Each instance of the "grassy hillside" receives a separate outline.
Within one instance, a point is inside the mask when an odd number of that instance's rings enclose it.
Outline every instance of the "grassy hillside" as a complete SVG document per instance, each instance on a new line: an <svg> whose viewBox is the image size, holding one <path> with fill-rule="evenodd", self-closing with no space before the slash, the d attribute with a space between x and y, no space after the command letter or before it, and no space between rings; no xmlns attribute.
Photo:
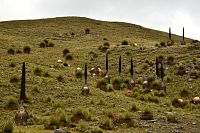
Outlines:
<svg viewBox="0 0 200 133"><path fill-rule="evenodd" d="M7 120L14 121L14 116L18 110L21 79L22 62L26 62L26 90L29 102L24 105L31 116L27 126L15 126L13 132L49 133L53 130L45 127L50 127L47 122L52 121L53 117L60 118L62 113L67 122L59 126L64 128L67 132L83 132L87 130L89 132L118 132L122 133L135 132L189 132L198 133L200 128L200 105L190 104L182 108L172 106L172 99L179 98L190 100L196 96L200 96L200 77L189 82L188 79L189 74L194 71L199 75L200 61L200 49L190 49L192 39L185 38L185 45L181 45L182 37L172 34L173 46L159 47L160 43L167 45L169 41L167 33L145 28L141 26L132 24L117 22L107 22L78 17L65 17L57 18L36 20L20 21L0 22L0 121L0 126L2 130ZM112 76L112 80L119 77L118 72L118 59L120 54L122 57L122 71L121 78L125 81L130 79L129 69L131 56L133 58L134 66L134 78L136 85L132 92L133 94L129 97L125 95L128 90L125 86L120 90L115 90L111 92L105 92L96 87L97 80L102 78L100 76L94 77L88 75L88 85L90 88L90 96L85 96L81 95L81 90L84 84L83 78L75 78L75 70L79 67L83 69L86 62L89 69L98 65L105 71L105 56L108 52L109 62L109 72ZM155 62L155 57L163 57L165 72L166 75L164 81L167 86L167 91L165 94L163 91L159 92L153 88L154 91L148 94L144 94L141 82L144 75L155 78L155 73L149 72L149 66L150 62ZM147 108L153 115L153 120L141 120L140 117ZM73 59L66 60L63 56L63 50L67 48L70 52ZM83 112L84 116L83 120L77 121L73 121L73 116L78 113ZM175 74L180 66L186 69L188 73L182 76ZM40 48L41 44L45 39L50 44L55 44L53 47ZM108 42L110 47L105 51L99 50L99 47ZM174 64L170 65L166 62L169 56L174 57ZM23 48L27 46L31 49L29 54L23 52ZM171 123L169 113L175 117L176 121ZM10 108L7 103L14 103L14 108ZM63 78L64 82L58 82L58 76ZM128 45L121 45L124 40L128 41ZM62 64L64 63L71 64L69 68ZM89 29L89 33L85 34L85 29ZM62 63L56 63L59 59L63 61ZM137 110L131 110L132 106L137 108ZM109 130L105 129L105 125L111 128ZM195 65L195 70L191 70L193 65ZM163 96L159 95L162 92Z"/></svg>

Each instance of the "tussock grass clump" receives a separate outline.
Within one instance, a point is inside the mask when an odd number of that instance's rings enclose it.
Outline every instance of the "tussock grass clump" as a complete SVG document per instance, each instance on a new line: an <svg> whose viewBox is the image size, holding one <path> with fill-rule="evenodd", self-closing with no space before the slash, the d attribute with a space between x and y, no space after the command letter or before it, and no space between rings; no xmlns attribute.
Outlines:
<svg viewBox="0 0 200 133"><path fill-rule="evenodd" d="M130 110L136 112L134 111L138 111L139 110L137 106L135 105L137 104L133 104L132 103L131 108Z"/></svg>
<svg viewBox="0 0 200 133"><path fill-rule="evenodd" d="M23 52L21 50L17 50L16 52L17 54L21 54Z"/></svg>
<svg viewBox="0 0 200 133"><path fill-rule="evenodd" d="M152 111L146 108L142 115L141 115L140 119L143 120L153 120L153 115Z"/></svg>
<svg viewBox="0 0 200 133"><path fill-rule="evenodd" d="M85 29L85 34L90 34L90 29L88 28Z"/></svg>
<svg viewBox="0 0 200 133"><path fill-rule="evenodd" d="M82 78L84 74L82 70L75 70L75 77L78 78Z"/></svg>
<svg viewBox="0 0 200 133"><path fill-rule="evenodd" d="M181 107L181 108L185 107L185 104L183 100L181 99L179 99L175 97L172 101L172 105L175 107Z"/></svg>
<svg viewBox="0 0 200 133"><path fill-rule="evenodd" d="M186 42L185 41L181 41L181 45L186 45Z"/></svg>
<svg viewBox="0 0 200 133"><path fill-rule="evenodd" d="M40 48L45 48L46 46L45 42L41 42L39 45Z"/></svg>
<svg viewBox="0 0 200 133"><path fill-rule="evenodd" d="M153 94L156 96L161 97L165 97L166 94L164 90L160 90L162 91L157 91Z"/></svg>
<svg viewBox="0 0 200 133"><path fill-rule="evenodd" d="M17 109L18 103L16 98L12 97L10 97L7 102L7 107L11 109Z"/></svg>
<svg viewBox="0 0 200 133"><path fill-rule="evenodd" d="M12 121L7 121L4 126L2 132L3 133L13 133L14 127L14 125Z"/></svg>
<svg viewBox="0 0 200 133"><path fill-rule="evenodd" d="M73 116L71 117L71 121L76 123L80 121L81 119L84 120L88 120L86 121L91 120L91 115L90 117L89 111L81 108L79 108L73 111Z"/></svg>
<svg viewBox="0 0 200 133"><path fill-rule="evenodd" d="M186 73L186 69L184 65L179 65L176 72L177 75L181 75L182 76Z"/></svg>
<svg viewBox="0 0 200 133"><path fill-rule="evenodd" d="M56 45L52 42L50 42L46 39L42 41L39 45L40 48L53 47Z"/></svg>
<svg viewBox="0 0 200 133"><path fill-rule="evenodd" d="M127 127L133 127L134 126L134 122L131 118L131 114L127 112L128 113L125 113L119 116L119 118L118 122L124 126Z"/></svg>
<svg viewBox="0 0 200 133"><path fill-rule="evenodd" d="M161 84L160 81L156 80L154 80L151 84L151 88L157 90L159 90Z"/></svg>
<svg viewBox="0 0 200 133"><path fill-rule="evenodd" d="M168 56L167 59L167 64L170 65L174 65L174 63L175 57L171 55L172 56Z"/></svg>
<svg viewBox="0 0 200 133"><path fill-rule="evenodd" d="M91 129L91 133L103 133L103 131L98 127L93 128Z"/></svg>
<svg viewBox="0 0 200 133"><path fill-rule="evenodd" d="M128 45L128 41L124 40L122 43L122 45Z"/></svg>
<svg viewBox="0 0 200 133"><path fill-rule="evenodd" d="M25 46L23 49L23 52L27 54L30 54L31 48L29 46Z"/></svg>
<svg viewBox="0 0 200 133"><path fill-rule="evenodd" d="M16 67L16 64L12 62L12 63L9 64L9 67Z"/></svg>
<svg viewBox="0 0 200 133"><path fill-rule="evenodd" d="M196 70L192 70L190 73L190 77L196 79L200 77L200 71Z"/></svg>
<svg viewBox="0 0 200 133"><path fill-rule="evenodd" d="M50 42L48 46L49 47L54 47L56 45L52 42Z"/></svg>
<svg viewBox="0 0 200 133"><path fill-rule="evenodd" d="M18 83L19 81L18 77L16 76L12 76L10 79L10 83Z"/></svg>
<svg viewBox="0 0 200 133"><path fill-rule="evenodd" d="M11 48L7 50L7 53L12 55L16 54L15 53L14 49Z"/></svg>
<svg viewBox="0 0 200 133"><path fill-rule="evenodd" d="M176 117L175 114L168 114L166 117L167 121L171 123L177 123Z"/></svg>
<svg viewBox="0 0 200 133"><path fill-rule="evenodd" d="M174 41L171 39L167 41L167 46L173 46L174 45Z"/></svg>
<svg viewBox="0 0 200 133"><path fill-rule="evenodd" d="M67 48L66 47L63 51L63 57L67 55L69 53L70 53L69 49Z"/></svg>
<svg viewBox="0 0 200 133"><path fill-rule="evenodd" d="M48 121L49 122L45 123L44 127L46 128L44 129L48 129L53 130L59 128L59 123L58 119L54 116L51 116Z"/></svg>
<svg viewBox="0 0 200 133"><path fill-rule="evenodd" d="M59 82L63 82L61 83L65 82L64 77L61 75L60 74L57 78L58 83Z"/></svg>
<svg viewBox="0 0 200 133"><path fill-rule="evenodd" d="M44 72L44 77L50 77L50 75L47 71L45 74Z"/></svg>
<svg viewBox="0 0 200 133"><path fill-rule="evenodd" d="M100 79L98 80L97 80L96 84L97 88L100 88L100 90L107 91L107 83L105 79Z"/></svg>
<svg viewBox="0 0 200 133"><path fill-rule="evenodd" d="M159 102L158 98L152 96L148 96L147 100L148 98L148 101L152 102L157 103Z"/></svg>
<svg viewBox="0 0 200 133"><path fill-rule="evenodd" d="M41 69L37 67L37 68L34 69L34 74L38 76L41 76L42 74L42 70Z"/></svg>
<svg viewBox="0 0 200 133"><path fill-rule="evenodd" d="M164 79L164 81L168 83L172 82L172 77L170 76L165 76Z"/></svg>
<svg viewBox="0 0 200 133"><path fill-rule="evenodd" d="M190 93L188 90L184 89L180 92L180 96L183 97L189 97Z"/></svg>
<svg viewBox="0 0 200 133"><path fill-rule="evenodd" d="M56 114L51 116L50 117L48 121L44 124L45 129L49 129L52 130L56 129L60 127L66 127L70 126L70 122L66 117L65 111L59 108L56 110Z"/></svg>
<svg viewBox="0 0 200 133"><path fill-rule="evenodd" d="M122 89L121 88L122 80L121 78L114 78L112 81L113 89L118 90Z"/></svg>
<svg viewBox="0 0 200 133"><path fill-rule="evenodd" d="M160 42L160 47L166 47L166 43L163 41Z"/></svg>
<svg viewBox="0 0 200 133"><path fill-rule="evenodd" d="M66 56L65 54L65 59L68 60L73 60L73 56L71 54L67 54Z"/></svg>
<svg viewBox="0 0 200 133"><path fill-rule="evenodd" d="M114 128L112 120L108 119L106 119L102 121L100 127L100 128L108 130L112 130Z"/></svg>
<svg viewBox="0 0 200 133"><path fill-rule="evenodd" d="M100 45L98 49L102 52L105 52L109 49L110 45L108 42L106 42L102 45Z"/></svg>

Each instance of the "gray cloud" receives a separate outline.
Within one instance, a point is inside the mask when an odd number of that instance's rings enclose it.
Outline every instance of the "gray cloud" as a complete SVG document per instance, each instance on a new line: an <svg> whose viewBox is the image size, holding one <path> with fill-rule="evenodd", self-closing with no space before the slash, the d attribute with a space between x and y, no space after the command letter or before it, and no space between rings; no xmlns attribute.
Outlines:
<svg viewBox="0 0 200 133"><path fill-rule="evenodd" d="M82 16L89 17L97 19L115 21L122 21L139 24L140 25L151 28L166 31L168 31L168 27L171 26L173 32L177 34L181 34L183 25L186 30L186 35L193 38L200 39L200 35L197 33L200 31L200 27L198 24L200 21L200 17L198 13L200 12L200 7L199 9L200 1L198 0L97 0L36 0L0 0L0 21L4 20L23 19L30 19L51 17L66 16Z"/></svg>

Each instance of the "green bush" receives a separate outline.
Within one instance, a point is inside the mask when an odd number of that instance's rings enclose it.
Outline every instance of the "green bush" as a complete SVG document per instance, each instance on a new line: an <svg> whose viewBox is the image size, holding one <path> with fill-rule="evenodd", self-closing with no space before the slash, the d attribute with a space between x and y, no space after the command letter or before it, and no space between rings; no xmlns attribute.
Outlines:
<svg viewBox="0 0 200 133"><path fill-rule="evenodd" d="M14 55L15 52L14 49L10 48L11 49L8 49L7 53L10 54Z"/></svg>
<svg viewBox="0 0 200 133"><path fill-rule="evenodd" d="M25 46L23 49L23 52L27 54L30 54L31 48L29 46Z"/></svg>
<svg viewBox="0 0 200 133"><path fill-rule="evenodd" d="M151 84L151 88L157 90L159 90L161 84L160 81L156 80L154 80Z"/></svg>
<svg viewBox="0 0 200 133"><path fill-rule="evenodd" d="M6 123L3 128L3 133L12 133L14 129L14 127L13 122L10 121L6 122Z"/></svg>
<svg viewBox="0 0 200 133"><path fill-rule="evenodd" d="M161 47L166 47L166 45L164 41L161 41L160 44Z"/></svg>

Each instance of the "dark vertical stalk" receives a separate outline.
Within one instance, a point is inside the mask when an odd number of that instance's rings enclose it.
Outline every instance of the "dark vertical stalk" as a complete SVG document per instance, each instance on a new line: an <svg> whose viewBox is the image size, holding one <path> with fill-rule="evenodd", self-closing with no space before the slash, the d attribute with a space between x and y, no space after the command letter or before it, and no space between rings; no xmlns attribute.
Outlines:
<svg viewBox="0 0 200 133"><path fill-rule="evenodd" d="M106 70L108 73L108 55L106 53Z"/></svg>
<svg viewBox="0 0 200 133"><path fill-rule="evenodd" d="M184 32L184 26L183 28L183 40L184 42L185 34L184 36L185 32L184 34L185 30Z"/></svg>
<svg viewBox="0 0 200 133"><path fill-rule="evenodd" d="M164 72L163 63L161 61L161 78L163 82L164 76Z"/></svg>
<svg viewBox="0 0 200 133"><path fill-rule="evenodd" d="M85 76L85 86L87 83L87 64L85 64L85 74L84 72Z"/></svg>
<svg viewBox="0 0 200 133"><path fill-rule="evenodd" d="M133 65L132 56L131 59L131 77L133 77Z"/></svg>
<svg viewBox="0 0 200 133"><path fill-rule="evenodd" d="M20 96L20 100L25 100L25 85L26 79L25 74L26 76L25 66L25 62L23 62L22 73L21 87Z"/></svg>
<svg viewBox="0 0 200 133"><path fill-rule="evenodd" d="M119 75L121 75L121 55L119 58Z"/></svg>
<svg viewBox="0 0 200 133"><path fill-rule="evenodd" d="M156 73L157 79L159 77L158 66L159 65L157 57L156 58Z"/></svg>
<svg viewBox="0 0 200 133"><path fill-rule="evenodd" d="M171 39L171 27L169 27L169 39Z"/></svg>

